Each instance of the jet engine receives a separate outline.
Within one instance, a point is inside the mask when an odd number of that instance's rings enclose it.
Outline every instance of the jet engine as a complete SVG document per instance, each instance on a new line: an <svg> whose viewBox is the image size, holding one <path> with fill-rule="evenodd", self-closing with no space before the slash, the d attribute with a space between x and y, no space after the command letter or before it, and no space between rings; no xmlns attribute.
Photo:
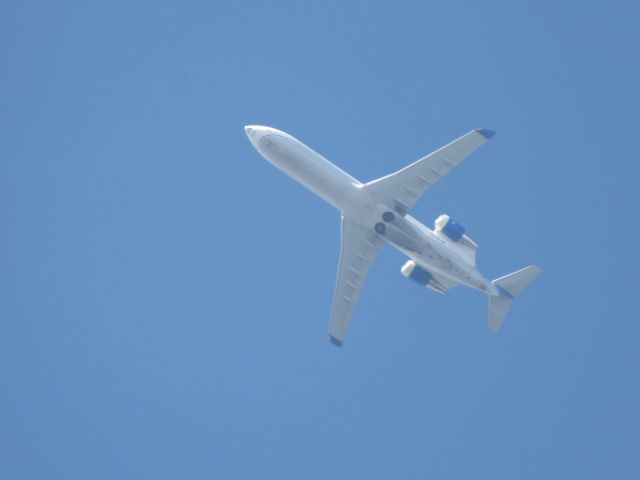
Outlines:
<svg viewBox="0 0 640 480"><path fill-rule="evenodd" d="M445 214L441 214L434 222L436 236L438 236L455 251L473 265L475 265L475 256L478 246L465 232L465 228Z"/></svg>
<svg viewBox="0 0 640 480"><path fill-rule="evenodd" d="M440 293L445 293L447 289L443 284L434 277L434 275L417 264L412 260L408 260L401 269L401 273L406 277L421 285L432 289Z"/></svg>
<svg viewBox="0 0 640 480"><path fill-rule="evenodd" d="M465 228L447 215L446 214L442 214L435 220L434 224L436 232L442 233L450 239L456 242L460 240L464 236L465 232Z"/></svg>
<svg viewBox="0 0 640 480"><path fill-rule="evenodd" d="M420 284L426 287L433 278L432 274L418 265L412 260L408 260L401 269L401 273L406 277Z"/></svg>

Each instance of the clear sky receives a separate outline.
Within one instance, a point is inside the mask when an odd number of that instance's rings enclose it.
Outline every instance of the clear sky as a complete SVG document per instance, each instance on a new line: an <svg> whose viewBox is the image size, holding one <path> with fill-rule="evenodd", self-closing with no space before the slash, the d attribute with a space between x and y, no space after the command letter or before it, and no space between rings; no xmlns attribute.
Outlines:
<svg viewBox="0 0 640 480"><path fill-rule="evenodd" d="M638 122L640 107L640 8L638 2L486 2L64 2L4 1L0 10L0 479L443 479L640 478L640 318L637 281L640 264ZM494 129L497 135L425 195L412 213L427 224L444 211L460 221L479 245L478 268L490 279L534 263L544 272L514 304L498 337L487 330L487 298L463 287L443 295L417 287L399 274L404 257L387 246L371 271L342 350L330 344L326 333L340 246L338 212L268 164L246 140L244 124L267 124L291 133L363 182L390 173L475 127Z"/></svg>

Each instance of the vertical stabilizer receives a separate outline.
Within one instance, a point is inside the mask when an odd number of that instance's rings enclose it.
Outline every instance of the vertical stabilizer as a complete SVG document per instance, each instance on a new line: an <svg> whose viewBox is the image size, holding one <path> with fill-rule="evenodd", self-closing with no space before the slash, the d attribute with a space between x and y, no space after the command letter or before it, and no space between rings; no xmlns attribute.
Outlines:
<svg viewBox="0 0 640 480"><path fill-rule="evenodd" d="M499 293L498 295L493 295L489 297L489 327L494 333L498 332L507 313L515 297L519 295L529 283L535 279L542 270L535 266L530 266L523 269L492 281L492 283L496 286Z"/></svg>

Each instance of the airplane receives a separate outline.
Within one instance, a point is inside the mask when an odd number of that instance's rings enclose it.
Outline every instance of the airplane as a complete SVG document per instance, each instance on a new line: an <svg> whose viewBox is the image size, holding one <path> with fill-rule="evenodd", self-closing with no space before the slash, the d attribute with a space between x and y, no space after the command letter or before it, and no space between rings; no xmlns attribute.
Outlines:
<svg viewBox="0 0 640 480"><path fill-rule="evenodd" d="M339 210L341 214L341 251L329 325L330 342L338 346L342 346L350 320L370 267L385 244L389 244L410 258L401 268L401 274L420 284L442 294L461 284L487 294L489 298L489 328L497 334L513 300L542 271L537 266L530 266L489 282L475 267L477 245L466 232L463 226L445 214L438 216L433 230L407 214L424 192L461 162L466 157L492 137L496 132L484 129L475 129L397 172L366 183L357 180L292 136L274 128L256 125L246 125L245 131L253 146L265 159Z"/></svg>

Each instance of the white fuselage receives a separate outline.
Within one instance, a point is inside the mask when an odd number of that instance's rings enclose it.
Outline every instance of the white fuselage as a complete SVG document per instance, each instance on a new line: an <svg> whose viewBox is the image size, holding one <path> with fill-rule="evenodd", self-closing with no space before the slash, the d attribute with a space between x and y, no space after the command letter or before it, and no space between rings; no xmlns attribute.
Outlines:
<svg viewBox="0 0 640 480"><path fill-rule="evenodd" d="M390 207L381 203L367 192L363 184L299 141L286 133L272 128L259 126L246 126L245 130L254 146L262 156L279 169L337 208L345 215L364 227L376 232L379 236L429 271L438 274L474 289L491 294L497 294L496 287L479 273L476 268L448 246L446 241L429 228L409 215L400 215L394 212L393 220L387 222L383 220L383 214L393 211ZM376 225L382 223L386 226L383 233L377 233Z"/></svg>

